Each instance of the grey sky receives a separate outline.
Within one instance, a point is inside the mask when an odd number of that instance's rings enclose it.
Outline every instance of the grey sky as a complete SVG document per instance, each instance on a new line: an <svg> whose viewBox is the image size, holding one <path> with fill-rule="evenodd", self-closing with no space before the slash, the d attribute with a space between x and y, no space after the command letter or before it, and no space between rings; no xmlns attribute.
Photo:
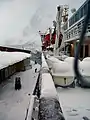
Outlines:
<svg viewBox="0 0 90 120"><path fill-rule="evenodd" d="M10 45L19 44L23 44L29 41L30 42L35 41L36 44L39 44L40 42L40 38L38 34L38 31L41 30L43 31L48 27L52 25L52 22L55 18L56 14L56 6L62 4L60 5L67 4L68 4L70 8L78 8L82 5L85 0L0 0L0 45Z"/></svg>

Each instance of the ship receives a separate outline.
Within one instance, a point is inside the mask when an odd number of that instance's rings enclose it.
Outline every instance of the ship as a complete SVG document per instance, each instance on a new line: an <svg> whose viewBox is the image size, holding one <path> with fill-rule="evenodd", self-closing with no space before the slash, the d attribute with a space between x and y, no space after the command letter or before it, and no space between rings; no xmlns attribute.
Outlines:
<svg viewBox="0 0 90 120"><path fill-rule="evenodd" d="M80 36L85 22L85 18L89 7L90 0L86 0L82 6L76 11L73 14L69 19L68 16L68 11L69 7L67 6L59 6L57 7L56 26L54 24L54 29L56 29L54 40L55 41L52 45L53 37L53 32L50 32L49 30L49 34L44 34L43 38L42 39L42 43L43 53L47 64L46 67L46 69L48 64L48 68L47 71L49 69L57 91L61 105L61 106L65 119L69 120L70 119L90 119L90 116L88 111L86 110L88 106L90 108L88 99L89 100L90 98L88 94L88 93L90 90L90 88L87 88L87 84L86 86L83 82L81 82L76 78L73 66L74 64L76 50L78 46L78 44L80 40ZM87 80L89 85L90 81L90 76L88 72L90 68L90 60L89 62L90 56L90 43L89 45L90 39L90 37L89 22L88 25L84 39L84 43L82 44L81 49L79 56L78 62L79 66L79 70L80 72L86 80L86 82ZM45 43L47 40L49 44L45 44ZM53 31L53 29L51 26L52 30L50 31Z"/></svg>

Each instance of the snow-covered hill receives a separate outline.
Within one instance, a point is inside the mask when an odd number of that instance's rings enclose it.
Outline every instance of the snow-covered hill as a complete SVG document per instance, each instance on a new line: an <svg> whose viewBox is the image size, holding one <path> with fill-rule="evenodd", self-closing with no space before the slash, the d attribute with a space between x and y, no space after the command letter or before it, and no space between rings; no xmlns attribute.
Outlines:
<svg viewBox="0 0 90 120"><path fill-rule="evenodd" d="M35 42L35 44L40 45L40 37L38 33L39 30L44 31L49 27L52 25L52 21L55 20L56 12L56 6L58 5L65 4L69 4L70 8L70 9L74 7L78 8L85 0L78 0L74 1L70 0L35 0L0 0L0 45L18 45L29 43L27 42L32 43L34 40Z"/></svg>

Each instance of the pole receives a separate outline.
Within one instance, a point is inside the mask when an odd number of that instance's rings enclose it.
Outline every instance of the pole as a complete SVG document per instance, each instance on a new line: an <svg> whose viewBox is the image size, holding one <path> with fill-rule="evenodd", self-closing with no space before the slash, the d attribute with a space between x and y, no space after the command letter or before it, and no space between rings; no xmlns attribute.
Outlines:
<svg viewBox="0 0 90 120"><path fill-rule="evenodd" d="M50 44L51 46L51 42L52 34L52 30L53 29L49 28L50 38Z"/></svg>

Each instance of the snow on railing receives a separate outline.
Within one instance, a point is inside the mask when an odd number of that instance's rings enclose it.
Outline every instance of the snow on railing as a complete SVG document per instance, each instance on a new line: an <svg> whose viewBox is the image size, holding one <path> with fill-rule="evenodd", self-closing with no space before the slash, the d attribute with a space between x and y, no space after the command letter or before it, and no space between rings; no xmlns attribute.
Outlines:
<svg viewBox="0 0 90 120"><path fill-rule="evenodd" d="M48 72L44 71L42 74L41 89L40 101L39 104L40 102L39 109L39 116L40 120L57 120L61 119L64 120L64 119L61 107L60 106L58 95L55 87L54 84L52 77L48 70L49 69L45 59L42 53L42 66L45 66L41 69L47 69Z"/></svg>
<svg viewBox="0 0 90 120"><path fill-rule="evenodd" d="M44 98L42 97L49 98L54 98L58 99L58 96L55 88L54 83L52 79L52 75L51 77L50 73L43 73L42 76L41 89L41 96L39 97Z"/></svg>
<svg viewBox="0 0 90 120"><path fill-rule="evenodd" d="M26 114L25 120L37 120L38 116L39 108L38 110L39 105L39 101L36 96L32 95L31 96L30 101L27 109Z"/></svg>

